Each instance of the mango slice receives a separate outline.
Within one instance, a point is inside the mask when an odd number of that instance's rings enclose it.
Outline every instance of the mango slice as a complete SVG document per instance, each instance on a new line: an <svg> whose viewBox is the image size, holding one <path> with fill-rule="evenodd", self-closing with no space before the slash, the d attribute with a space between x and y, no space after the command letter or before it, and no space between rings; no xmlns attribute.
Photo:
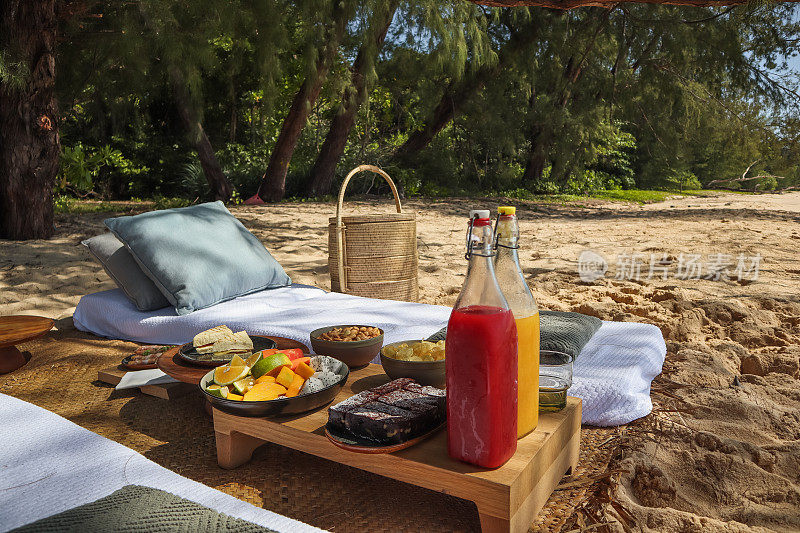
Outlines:
<svg viewBox="0 0 800 533"><path fill-rule="evenodd" d="M299 375L295 374L292 382L287 389L286 396L287 398L296 397L299 393L300 390L305 382L305 379Z"/></svg>
<svg viewBox="0 0 800 533"><path fill-rule="evenodd" d="M290 368L283 366L280 371L276 378L276 382L282 385L288 389L288 388L292 383L296 374L289 369Z"/></svg>
<svg viewBox="0 0 800 533"><path fill-rule="evenodd" d="M251 388L244 396L244 401L268 401L273 400L286 393L286 388L279 384L275 383L258 383Z"/></svg>
<svg viewBox="0 0 800 533"><path fill-rule="evenodd" d="M296 367L295 373L299 375L305 379L307 379L313 376L315 372L314 369L305 363L301 363Z"/></svg>

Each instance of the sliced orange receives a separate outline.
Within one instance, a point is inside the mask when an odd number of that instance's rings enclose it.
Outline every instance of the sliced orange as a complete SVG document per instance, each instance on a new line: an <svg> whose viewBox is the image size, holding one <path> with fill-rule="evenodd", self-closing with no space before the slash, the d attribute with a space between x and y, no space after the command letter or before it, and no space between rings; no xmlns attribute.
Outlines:
<svg viewBox="0 0 800 533"><path fill-rule="evenodd" d="M239 401L243 400L243 396L238 394L232 393L228 393L227 399L230 400L235 400Z"/></svg>
<svg viewBox="0 0 800 533"><path fill-rule="evenodd" d="M229 364L227 365L221 366L214 369L214 382L221 386L227 386L246 377L249 372L249 368L245 364L237 365Z"/></svg>
<svg viewBox="0 0 800 533"><path fill-rule="evenodd" d="M246 359L245 364L252 369L253 366L263 357L262 352L256 352Z"/></svg>
<svg viewBox="0 0 800 533"><path fill-rule="evenodd" d="M241 358L238 354L234 354L229 364L229 366L248 366L244 359Z"/></svg>

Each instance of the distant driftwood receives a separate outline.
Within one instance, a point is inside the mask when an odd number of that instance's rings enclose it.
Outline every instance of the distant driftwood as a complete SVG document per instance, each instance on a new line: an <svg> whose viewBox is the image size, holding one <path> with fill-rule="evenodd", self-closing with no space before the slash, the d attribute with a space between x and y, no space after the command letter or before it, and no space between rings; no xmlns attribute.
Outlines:
<svg viewBox="0 0 800 533"><path fill-rule="evenodd" d="M777 180L788 178L781 176L764 174L766 175L759 175L751 177L746 177L731 179L726 179L714 180L707 183L705 187L721 190L739 191L744 190L730 187L720 186L716 186L714 185L735 182L742 182L767 178L774 178ZM781 189L777 189L764 192L778 193L795 190L800 190L800 187L796 186L792 186ZM751 192L758 192L759 183L757 180Z"/></svg>
<svg viewBox="0 0 800 533"><path fill-rule="evenodd" d="M558 9L570 9L578 7L585 7L589 6L610 8L622 3L644 3L702 7L715 7L732 6L746 4L750 0L623 0L623 2L606 0L469 0L476 4L497 7L534 6ZM800 1L800 0L787 0L793 2Z"/></svg>

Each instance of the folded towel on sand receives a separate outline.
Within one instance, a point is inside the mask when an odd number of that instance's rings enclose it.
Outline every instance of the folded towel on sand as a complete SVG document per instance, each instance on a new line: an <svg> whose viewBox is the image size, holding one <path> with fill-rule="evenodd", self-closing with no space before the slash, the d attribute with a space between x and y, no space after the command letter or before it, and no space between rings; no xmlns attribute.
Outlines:
<svg viewBox="0 0 800 533"><path fill-rule="evenodd" d="M602 326L602 321L598 318L572 312L540 311L540 349L567 353L575 359L594 334ZM447 330L446 326L425 340L433 342L445 339Z"/></svg>
<svg viewBox="0 0 800 533"><path fill-rule="evenodd" d="M223 323L236 330L245 330L252 334L284 336L309 344L309 332L323 326L337 324L370 324L384 329L384 343L426 338L446 325L451 311L450 307L360 297L324 291L313 287L296 285L247 295L182 317L167 309L150 312L139 312L119 290L106 291L82 297L73 316L76 328L102 336L151 344L179 344L189 341L199 332ZM666 352L663 336L656 326L638 323L603 322L576 358L573 384L568 393L583 400L583 423L604 426L624 424L647 414L653 409L649 395L651 380L660 373Z"/></svg>
<svg viewBox="0 0 800 533"><path fill-rule="evenodd" d="M170 533L178 530L229 533L261 533L274 531L243 520L233 518L198 504L158 489L134 485L128 485L107 496L95 501L37 521L14 530L15 533L101 532L117 533L126 532Z"/></svg>

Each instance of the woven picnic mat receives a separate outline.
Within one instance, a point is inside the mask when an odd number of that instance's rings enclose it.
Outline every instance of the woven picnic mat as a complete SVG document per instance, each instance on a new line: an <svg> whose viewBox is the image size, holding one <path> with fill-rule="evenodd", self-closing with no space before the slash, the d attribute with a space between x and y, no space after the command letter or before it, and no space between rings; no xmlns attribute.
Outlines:
<svg viewBox="0 0 800 533"><path fill-rule="evenodd" d="M203 400L199 392L169 401L145 395L137 391L115 391L111 386L97 381L97 372L118 362L137 346L132 343L103 339L79 332L68 326L19 347L33 356L25 367L0 377L0 392L19 398L54 412L90 430L138 451L151 460L173 471L256 505L321 528L338 531L475 531L480 529L476 507L473 503L385 478L279 446L267 443L256 451L251 462L235 470L224 470L217 466L212 420L203 412ZM618 445L620 429L584 428L581 434L580 465L574 475L562 480L563 488L556 490L531 527L533 531L559 531L582 525L581 512L590 506L603 481L608 482L608 464Z"/></svg>

